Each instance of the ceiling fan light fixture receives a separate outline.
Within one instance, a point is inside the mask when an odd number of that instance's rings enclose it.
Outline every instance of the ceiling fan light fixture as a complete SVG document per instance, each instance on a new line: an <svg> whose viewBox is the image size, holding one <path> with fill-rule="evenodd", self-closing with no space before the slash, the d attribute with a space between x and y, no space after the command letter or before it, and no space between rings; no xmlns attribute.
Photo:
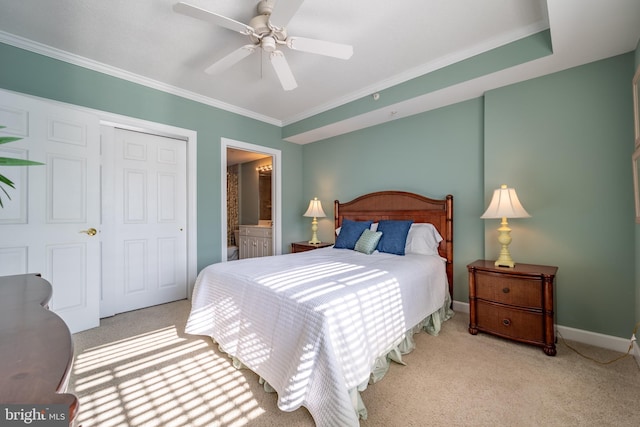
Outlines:
<svg viewBox="0 0 640 427"><path fill-rule="evenodd" d="M276 49L276 41L273 37L269 36L262 38L261 46L264 51L270 53L274 52Z"/></svg>

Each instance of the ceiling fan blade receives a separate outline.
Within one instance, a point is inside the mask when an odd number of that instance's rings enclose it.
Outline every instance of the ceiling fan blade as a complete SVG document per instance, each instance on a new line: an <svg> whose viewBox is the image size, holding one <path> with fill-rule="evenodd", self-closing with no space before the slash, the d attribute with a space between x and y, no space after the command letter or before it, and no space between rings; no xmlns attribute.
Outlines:
<svg viewBox="0 0 640 427"><path fill-rule="evenodd" d="M257 49L257 45L245 45L240 48L235 50L204 70L208 74L215 74L223 71L229 68L240 61L253 53Z"/></svg>
<svg viewBox="0 0 640 427"><path fill-rule="evenodd" d="M188 16L207 21L226 28L244 34L250 34L254 32L254 29L250 26L221 15L203 9L185 2L179 2L173 6L174 11Z"/></svg>
<svg viewBox="0 0 640 427"><path fill-rule="evenodd" d="M349 59L353 54L353 47L349 45L319 40L300 37L288 37L286 43L288 47L294 50L318 54L333 57L340 59Z"/></svg>
<svg viewBox="0 0 640 427"><path fill-rule="evenodd" d="M298 10L304 1L305 0L276 0L276 3L270 16L269 20L272 25L279 28L285 28L289 22Z"/></svg>
<svg viewBox="0 0 640 427"><path fill-rule="evenodd" d="M270 57L271 63L277 75L284 90L286 91L295 89L297 86L295 79L286 59L284 55L281 51L276 50L270 53Z"/></svg>

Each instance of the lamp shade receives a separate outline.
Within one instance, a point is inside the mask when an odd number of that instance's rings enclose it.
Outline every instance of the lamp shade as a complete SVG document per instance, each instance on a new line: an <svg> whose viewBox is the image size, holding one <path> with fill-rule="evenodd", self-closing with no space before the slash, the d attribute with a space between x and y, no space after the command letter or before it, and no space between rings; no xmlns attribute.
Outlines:
<svg viewBox="0 0 640 427"><path fill-rule="evenodd" d="M307 210L304 214L303 216L308 217L313 217L317 218L326 217L326 216L322 208L321 203L317 198L313 198L315 199L311 200L309 206Z"/></svg>
<svg viewBox="0 0 640 427"><path fill-rule="evenodd" d="M518 198L515 189L509 188L503 184L500 188L495 190L489 206L481 218L485 219L500 218L522 218L531 217L523 207Z"/></svg>

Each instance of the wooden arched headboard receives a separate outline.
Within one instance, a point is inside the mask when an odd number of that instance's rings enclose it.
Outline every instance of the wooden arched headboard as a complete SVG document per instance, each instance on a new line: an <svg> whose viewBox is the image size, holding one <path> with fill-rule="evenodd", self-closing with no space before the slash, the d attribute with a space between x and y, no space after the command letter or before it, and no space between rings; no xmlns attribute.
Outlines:
<svg viewBox="0 0 640 427"><path fill-rule="evenodd" d="M414 193L399 191L382 191L363 195L344 204L335 199L334 208L335 228L340 227L344 218L358 221L371 220L375 221L384 220L406 220L410 219L418 223L432 223L444 238L439 247L439 254L446 259L446 270L448 278L450 295L453 299L453 195L448 195L443 199L431 199Z"/></svg>

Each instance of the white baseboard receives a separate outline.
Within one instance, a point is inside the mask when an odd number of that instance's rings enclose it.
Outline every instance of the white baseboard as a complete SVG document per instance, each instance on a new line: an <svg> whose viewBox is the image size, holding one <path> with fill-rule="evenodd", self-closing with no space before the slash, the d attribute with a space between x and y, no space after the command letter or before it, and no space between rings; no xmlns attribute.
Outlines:
<svg viewBox="0 0 640 427"><path fill-rule="evenodd" d="M464 302L456 301L454 299L453 304L453 310L456 312L460 312L469 313L469 304Z"/></svg>
<svg viewBox="0 0 640 427"><path fill-rule="evenodd" d="M629 339L620 338L593 332L573 328L559 325L556 325L556 329L562 336L565 339L582 343L625 353L629 350ZM453 310L459 312L469 313L469 304L467 303L453 300ZM633 355L640 366L640 348L635 341L634 346Z"/></svg>
<svg viewBox="0 0 640 427"><path fill-rule="evenodd" d="M626 354L629 349L630 340L626 339L578 329L557 325L556 324L556 329L562 336L565 339L591 345L612 350Z"/></svg>

